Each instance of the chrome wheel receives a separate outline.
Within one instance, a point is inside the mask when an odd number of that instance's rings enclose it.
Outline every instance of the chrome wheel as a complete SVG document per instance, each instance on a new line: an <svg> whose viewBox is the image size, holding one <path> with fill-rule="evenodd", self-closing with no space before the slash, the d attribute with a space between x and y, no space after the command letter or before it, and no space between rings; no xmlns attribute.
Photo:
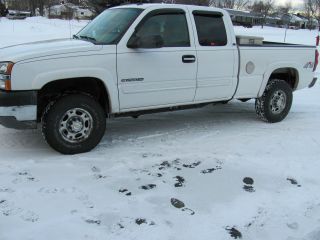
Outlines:
<svg viewBox="0 0 320 240"><path fill-rule="evenodd" d="M89 137L92 130L93 124L93 120L91 114L87 111L83 109L79 108L74 108L69 110L63 115L63 116L60 121L59 126L59 131L64 140L70 143L77 143L81 142L85 140Z"/></svg>
<svg viewBox="0 0 320 240"><path fill-rule="evenodd" d="M270 108L273 114L279 114L283 112L283 111L286 107L287 98L285 92L281 90L276 90L271 98L270 104Z"/></svg>

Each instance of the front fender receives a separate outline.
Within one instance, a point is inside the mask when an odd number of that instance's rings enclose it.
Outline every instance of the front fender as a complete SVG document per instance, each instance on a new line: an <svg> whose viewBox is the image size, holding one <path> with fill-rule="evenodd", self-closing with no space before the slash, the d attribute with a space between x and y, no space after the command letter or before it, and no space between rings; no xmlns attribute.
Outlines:
<svg viewBox="0 0 320 240"><path fill-rule="evenodd" d="M100 55L79 56L51 59L43 59L30 62L22 62L15 64L12 76L12 90L39 90L47 84L53 81L64 79L90 77L100 79L105 85L108 92L112 111L119 111L119 107L117 83L116 64L116 54L98 54Z"/></svg>

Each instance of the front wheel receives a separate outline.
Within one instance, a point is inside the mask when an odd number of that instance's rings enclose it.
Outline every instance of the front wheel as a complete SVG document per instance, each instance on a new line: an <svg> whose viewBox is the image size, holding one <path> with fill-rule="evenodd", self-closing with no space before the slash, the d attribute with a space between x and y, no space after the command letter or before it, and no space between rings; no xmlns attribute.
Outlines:
<svg viewBox="0 0 320 240"><path fill-rule="evenodd" d="M255 107L257 115L263 120L267 122L274 123L282 121L288 114L291 108L292 104L293 97L292 90L291 86L286 82L282 80L276 80L271 80L266 87L264 94L260 98L256 99Z"/></svg>
<svg viewBox="0 0 320 240"><path fill-rule="evenodd" d="M51 147L62 154L76 154L90 151L99 143L104 134L106 126L106 115L100 104L91 97L83 94L73 94L64 96L55 102L49 104L43 114L42 121L42 130L44 138Z"/></svg>

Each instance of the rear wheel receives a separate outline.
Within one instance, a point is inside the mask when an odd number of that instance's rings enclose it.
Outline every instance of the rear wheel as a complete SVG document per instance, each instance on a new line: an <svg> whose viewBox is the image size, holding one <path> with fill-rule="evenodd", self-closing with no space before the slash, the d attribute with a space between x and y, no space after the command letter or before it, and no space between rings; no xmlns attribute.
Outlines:
<svg viewBox="0 0 320 240"><path fill-rule="evenodd" d="M51 147L61 153L66 154L76 154L90 151L99 143L104 134L106 125L106 120L105 113L100 104L91 97L83 94L73 94L64 96L58 100L49 104L43 114L42 121L42 130L44 138Z"/></svg>
<svg viewBox="0 0 320 240"><path fill-rule="evenodd" d="M263 120L267 122L273 123L282 121L288 114L291 108L292 104L293 97L292 90L291 86L285 81L276 79L277 80L271 80L268 84L263 95L256 100L255 106L257 115Z"/></svg>

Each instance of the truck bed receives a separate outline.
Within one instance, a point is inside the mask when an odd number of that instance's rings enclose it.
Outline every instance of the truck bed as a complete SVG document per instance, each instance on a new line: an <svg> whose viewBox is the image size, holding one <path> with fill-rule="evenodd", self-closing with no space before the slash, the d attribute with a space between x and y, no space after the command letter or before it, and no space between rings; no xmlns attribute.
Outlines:
<svg viewBox="0 0 320 240"><path fill-rule="evenodd" d="M267 41L263 41L263 44L259 46L262 47L290 47L307 48L316 48L315 46L309 45L294 44L290 43L275 42ZM258 45L254 45L252 46L256 46Z"/></svg>
<svg viewBox="0 0 320 240"><path fill-rule="evenodd" d="M307 45L294 44L290 43L276 42L268 41L264 41L263 37L249 36L245 36L240 35L236 36L236 39L238 46L261 47L288 47L293 48L291 47L298 48L315 48L315 46Z"/></svg>

